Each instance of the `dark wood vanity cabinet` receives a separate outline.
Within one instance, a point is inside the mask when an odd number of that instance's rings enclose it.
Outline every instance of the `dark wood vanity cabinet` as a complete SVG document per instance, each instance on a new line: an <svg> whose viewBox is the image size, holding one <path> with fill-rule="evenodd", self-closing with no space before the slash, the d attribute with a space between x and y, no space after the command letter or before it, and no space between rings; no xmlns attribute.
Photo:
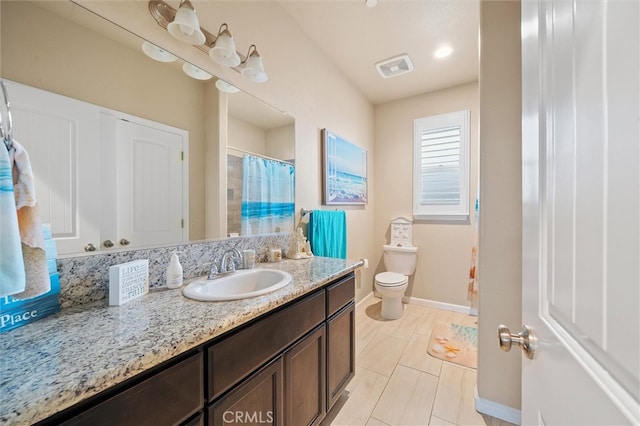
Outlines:
<svg viewBox="0 0 640 426"><path fill-rule="evenodd" d="M328 320L327 325L327 396L328 410L333 406L336 401L342 394L351 379L355 374L355 303L352 302Z"/></svg>
<svg viewBox="0 0 640 426"><path fill-rule="evenodd" d="M222 398L210 405L208 411L208 425L246 424L251 425L259 424L278 425L283 425L283 362L281 356L248 378Z"/></svg>
<svg viewBox="0 0 640 426"><path fill-rule="evenodd" d="M285 376L285 425L319 425L327 411L326 396L326 328L324 323L286 352L284 356Z"/></svg>
<svg viewBox="0 0 640 426"><path fill-rule="evenodd" d="M92 425L165 425L178 426L243 424L300 426L307 425L319 425L330 408L341 394L354 374L354 318L355 276L352 272L319 289L221 336L148 372L47 419L41 424Z"/></svg>
<svg viewBox="0 0 640 426"><path fill-rule="evenodd" d="M355 374L355 289L355 279L353 275L349 275L326 287L327 305L327 411L331 408L343 392L351 379Z"/></svg>
<svg viewBox="0 0 640 426"><path fill-rule="evenodd" d="M203 358L201 351L165 368L142 381L116 393L107 399L81 411L65 421L60 421L53 418L45 423L52 424L97 426L129 425L133 426L146 425L161 425L198 424L192 422L202 408L202 396L204 391Z"/></svg>
<svg viewBox="0 0 640 426"><path fill-rule="evenodd" d="M225 416L243 418L245 423L300 426L307 425L319 425L330 408L344 390L355 372L355 302L355 275L351 273L318 290L214 344L207 350L208 364L209 401L214 400L209 411L209 425L225 425ZM279 380L275 373L265 378L263 370L252 374L252 370L269 359L276 359L273 363L282 363L283 373ZM265 400L255 401L256 392L263 394ZM282 397L276 390L282 384L284 390ZM278 404L278 398L283 398L283 404Z"/></svg>

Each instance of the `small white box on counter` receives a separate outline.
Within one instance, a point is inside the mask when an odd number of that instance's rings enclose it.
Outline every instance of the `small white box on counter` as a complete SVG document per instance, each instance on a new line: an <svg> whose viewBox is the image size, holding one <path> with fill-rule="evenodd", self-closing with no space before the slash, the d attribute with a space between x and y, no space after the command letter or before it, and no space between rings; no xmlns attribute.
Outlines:
<svg viewBox="0 0 640 426"><path fill-rule="evenodd" d="M118 306L147 294L149 290L149 263L148 259L143 259L116 265L110 266L109 271L109 306Z"/></svg>

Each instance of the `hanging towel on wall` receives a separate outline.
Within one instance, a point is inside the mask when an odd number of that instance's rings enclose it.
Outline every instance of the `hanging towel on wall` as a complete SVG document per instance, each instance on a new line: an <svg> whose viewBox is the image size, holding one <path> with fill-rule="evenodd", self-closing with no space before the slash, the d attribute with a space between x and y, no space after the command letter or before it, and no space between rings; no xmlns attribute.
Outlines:
<svg viewBox="0 0 640 426"><path fill-rule="evenodd" d="M18 223L22 245L22 251L26 280L26 285L24 291L13 295L13 299L28 299L41 295L50 291L50 280L46 256L44 237L42 230L42 225L38 215L38 206L35 194L35 181L28 153L21 144L14 140L13 171L15 206L17 210Z"/></svg>
<svg viewBox="0 0 640 426"><path fill-rule="evenodd" d="M26 277L21 247L21 242L14 193L12 174L12 164L9 153L3 144L0 148L0 297L11 295L25 290Z"/></svg>
<svg viewBox="0 0 640 426"><path fill-rule="evenodd" d="M308 227L308 234L312 252L317 256L322 256L346 259L347 245L346 220L346 212L342 210L331 211L325 210L314 210L311 215Z"/></svg>

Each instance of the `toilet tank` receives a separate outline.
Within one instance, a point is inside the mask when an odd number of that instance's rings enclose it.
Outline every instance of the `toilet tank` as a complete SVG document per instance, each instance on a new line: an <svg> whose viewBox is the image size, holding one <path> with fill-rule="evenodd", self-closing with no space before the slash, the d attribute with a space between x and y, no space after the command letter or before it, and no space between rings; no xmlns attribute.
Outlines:
<svg viewBox="0 0 640 426"><path fill-rule="evenodd" d="M386 271L398 273L408 276L414 273L417 261L417 254L418 248L413 246L409 246L383 245L383 260L385 265Z"/></svg>

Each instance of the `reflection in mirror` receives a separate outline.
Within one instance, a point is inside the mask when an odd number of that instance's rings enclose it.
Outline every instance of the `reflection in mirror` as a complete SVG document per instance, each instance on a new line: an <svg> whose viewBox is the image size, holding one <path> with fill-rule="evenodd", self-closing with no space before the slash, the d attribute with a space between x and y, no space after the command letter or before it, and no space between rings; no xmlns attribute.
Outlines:
<svg viewBox="0 0 640 426"><path fill-rule="evenodd" d="M37 181L36 189L46 222L51 222L61 254L80 254L90 242L100 251L108 250L106 241L114 242L113 249L124 247L121 242L130 241L129 247L169 244L182 241L225 237L226 229L217 232L207 230L207 220L225 222L229 219L223 197L215 193L216 181L226 178L226 170L219 170L220 161L213 166L206 162L226 139L236 148L259 155L288 160L293 159L293 119L245 93L221 94L214 84L216 79L196 80L183 73L184 62L161 63L142 54L142 39L70 2L30 2L2 1L1 6L1 78L46 91L94 108L91 117L84 121L70 120L79 127L68 133L77 138L52 141L51 132L41 132L29 147L26 141L35 125L25 125L15 130L30 153ZM119 136L128 133L131 138L148 140L147 136L139 137L136 131L152 127L180 136L185 163L172 175L167 167L158 167L161 157L156 146L122 148ZM180 201L160 204L166 188L171 186ZM165 239L160 231L169 221L181 231ZM145 166L145 170L136 170L130 158L123 158L122 153L127 150ZM50 116L69 118L68 110L58 109L46 113ZM278 124L260 124L255 117L263 119L269 116L278 117ZM280 128L291 131L277 143L271 143ZM135 186L121 189L123 182L137 182ZM180 207L178 212L166 212L168 205ZM22 101L9 94L16 109ZM223 129L229 121L228 135ZM174 223L174 216L182 219Z"/></svg>
<svg viewBox="0 0 640 426"><path fill-rule="evenodd" d="M294 204L294 121L287 115L275 112L265 115L256 113L248 103L240 101L233 104L229 103L227 138L228 149L227 162L227 230L229 235L253 235L278 232L293 232L295 211Z"/></svg>

